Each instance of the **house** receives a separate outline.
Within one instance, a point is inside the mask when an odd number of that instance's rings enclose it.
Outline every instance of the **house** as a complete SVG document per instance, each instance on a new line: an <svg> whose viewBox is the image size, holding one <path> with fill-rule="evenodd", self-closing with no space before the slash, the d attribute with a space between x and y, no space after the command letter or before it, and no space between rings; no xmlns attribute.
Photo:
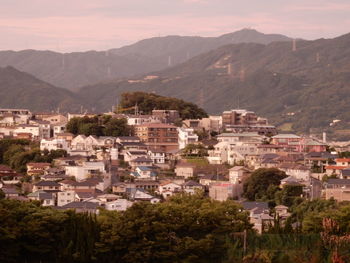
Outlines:
<svg viewBox="0 0 350 263"><path fill-rule="evenodd" d="M198 142L198 135L195 133L193 128L185 128L181 127L179 128L178 129L178 139L179 149L183 149L184 148L189 144L194 144Z"/></svg>
<svg viewBox="0 0 350 263"><path fill-rule="evenodd" d="M293 151L300 152L302 151L303 138L294 134L279 134L272 137L271 145L272 144L280 146L286 146L292 149Z"/></svg>
<svg viewBox="0 0 350 263"><path fill-rule="evenodd" d="M51 129L50 122L42 120L29 120L29 124L34 125L39 127L39 134L40 138L38 139L47 139L51 137Z"/></svg>
<svg viewBox="0 0 350 263"><path fill-rule="evenodd" d="M235 185L231 183L227 182L228 183L220 182L216 183L211 183L209 186L209 197L215 200L221 201L225 201L230 198L238 198L242 192L241 188L243 188L239 185Z"/></svg>
<svg viewBox="0 0 350 263"><path fill-rule="evenodd" d="M260 145L264 137L264 136L259 135L258 133L252 132L245 132L243 133L223 133L218 135L217 138L218 142L227 142L231 144L234 144L238 142L255 143L258 145Z"/></svg>
<svg viewBox="0 0 350 263"><path fill-rule="evenodd" d="M40 190L50 192L59 192L61 189L61 185L59 183L52 181L41 181L33 185L33 192L40 191Z"/></svg>
<svg viewBox="0 0 350 263"><path fill-rule="evenodd" d="M212 183L217 183L221 182L223 183L227 183L229 182L225 176L223 175L218 175L220 174L215 175L213 174L209 174L211 175L207 175L201 176L199 182L201 185L208 186Z"/></svg>
<svg viewBox="0 0 350 263"><path fill-rule="evenodd" d="M10 186L7 186L3 187L5 186L1 187L0 188L3 192L4 193L6 198L10 198L19 197L19 192L17 188L12 186L8 187ZM1 180L0 182L0 187L1 185Z"/></svg>
<svg viewBox="0 0 350 263"><path fill-rule="evenodd" d="M153 163L151 159L147 157L138 157L134 159L129 161L129 165L133 168L134 168L138 166L152 166Z"/></svg>
<svg viewBox="0 0 350 263"><path fill-rule="evenodd" d="M269 210L267 202L242 202L243 209L249 212L250 223L254 225L253 228L260 234L262 233L269 228L269 226L273 225L274 221L273 217L269 215Z"/></svg>
<svg viewBox="0 0 350 263"><path fill-rule="evenodd" d="M77 181L81 181L86 179L90 176L98 175L106 173L105 166L104 162L100 161L93 161L89 162L84 162L80 165L65 166L65 169L66 175L75 177Z"/></svg>
<svg viewBox="0 0 350 263"><path fill-rule="evenodd" d="M182 183L182 188L184 192L190 194L194 194L198 191L200 191L204 190L204 186L199 183L196 182L191 180L189 181L188 181L183 184Z"/></svg>
<svg viewBox="0 0 350 263"><path fill-rule="evenodd" d="M27 195L27 196L30 200L34 200L39 201L42 203L42 206L55 206L56 202L56 196L55 194L51 192L47 192L42 190L37 190L39 191L35 191Z"/></svg>
<svg viewBox="0 0 350 263"><path fill-rule="evenodd" d="M182 191L182 189L181 185L171 182L167 182L160 184L158 190L159 194L163 196L163 198L166 198L172 196L174 194L178 193Z"/></svg>
<svg viewBox="0 0 350 263"><path fill-rule="evenodd" d="M157 173L155 172L153 167L147 166L138 166L135 168L135 172L131 172L131 175L135 177L137 179L156 180Z"/></svg>
<svg viewBox="0 0 350 263"><path fill-rule="evenodd" d="M67 204L75 201L75 196L76 194L74 190L65 190L61 192L58 192L57 195L57 206L63 206Z"/></svg>
<svg viewBox="0 0 350 263"><path fill-rule="evenodd" d="M188 163L183 162L178 164L177 163L175 170L176 176L185 178L186 179L190 178L194 176L195 165Z"/></svg>
<svg viewBox="0 0 350 263"><path fill-rule="evenodd" d="M18 137L22 135L20 134L30 134L30 137L34 140L36 140L41 139L40 128L38 125L28 124L21 124L17 126L16 127L13 131L13 133L14 137Z"/></svg>
<svg viewBox="0 0 350 263"><path fill-rule="evenodd" d="M128 188L127 190L127 194L130 200L137 201L145 201L153 203L157 203L161 200L159 199L154 197L148 193L144 190L142 189L132 188Z"/></svg>
<svg viewBox="0 0 350 263"><path fill-rule="evenodd" d="M52 138L50 139L42 139L40 142L40 149L41 151L48 150L48 151L55 150L63 150L68 151L69 147L69 143L64 139Z"/></svg>
<svg viewBox="0 0 350 263"><path fill-rule="evenodd" d="M151 160L152 160L153 164L157 165L161 165L166 163L166 153L164 151L160 150L152 149L153 150L148 150L147 154Z"/></svg>
<svg viewBox="0 0 350 263"><path fill-rule="evenodd" d="M97 214L99 213L98 209L99 205L97 203L91 202L86 201L80 202L75 201L67 204L60 207L60 209L65 210L75 210L75 212L80 213L88 213Z"/></svg>
<svg viewBox="0 0 350 263"><path fill-rule="evenodd" d="M125 211L130 207L132 206L133 202L130 201L126 199L119 199L105 203L104 207L105 207L106 210L113 211Z"/></svg>
<svg viewBox="0 0 350 263"><path fill-rule="evenodd" d="M21 178L23 178L23 175L19 174L15 171L9 167L5 165L0 165L0 181L1 179L4 184L15 184L19 183Z"/></svg>
<svg viewBox="0 0 350 263"><path fill-rule="evenodd" d="M309 181L311 174L311 173L310 169L302 165L291 163L284 163L286 164L281 164L277 167L281 170L285 172L288 176L292 176L295 178L300 181Z"/></svg>
<svg viewBox="0 0 350 263"><path fill-rule="evenodd" d="M247 171L245 167L241 166L234 166L234 167L229 169L229 179L230 183L234 184L238 184L241 183L243 178Z"/></svg>
<svg viewBox="0 0 350 263"><path fill-rule="evenodd" d="M45 171L46 170L50 168L51 164L49 163L27 163L27 174L30 176L37 176L44 175Z"/></svg>
<svg viewBox="0 0 350 263"><path fill-rule="evenodd" d="M16 122L15 124L27 124L30 118L31 120L32 116L32 113L27 109L7 109L3 108L5 109L0 109L0 117L7 117L11 115L15 117L14 118Z"/></svg>
<svg viewBox="0 0 350 263"><path fill-rule="evenodd" d="M350 201L350 180L346 179L328 179L327 183L325 185L325 197L327 200L331 198L333 198L338 201L340 202L345 201Z"/></svg>

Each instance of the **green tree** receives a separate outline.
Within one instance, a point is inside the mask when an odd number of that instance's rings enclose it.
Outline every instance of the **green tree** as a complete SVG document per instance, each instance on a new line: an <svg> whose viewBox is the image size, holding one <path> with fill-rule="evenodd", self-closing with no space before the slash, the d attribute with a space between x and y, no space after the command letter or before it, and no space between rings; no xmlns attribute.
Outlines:
<svg viewBox="0 0 350 263"><path fill-rule="evenodd" d="M258 199L263 199L264 197L270 199L273 194L277 191L281 180L287 177L285 172L279 170L275 168L261 168L254 171L244 184L243 186L244 196L249 200L254 201Z"/></svg>

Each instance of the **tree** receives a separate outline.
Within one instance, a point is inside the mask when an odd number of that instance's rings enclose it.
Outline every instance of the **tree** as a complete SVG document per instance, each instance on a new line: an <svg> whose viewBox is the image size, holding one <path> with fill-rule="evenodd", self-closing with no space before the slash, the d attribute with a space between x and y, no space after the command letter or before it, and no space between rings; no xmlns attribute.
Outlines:
<svg viewBox="0 0 350 263"><path fill-rule="evenodd" d="M101 136L115 136L113 137L122 136L126 136L130 135L131 129L127 124L127 120L124 118L112 118L111 116L104 115L100 116L96 116L90 118L85 116L80 118L77 117L73 118L68 122L66 127L67 131L72 133L76 135L80 134L84 134L86 136L92 135Z"/></svg>
<svg viewBox="0 0 350 263"><path fill-rule="evenodd" d="M282 179L287 177L285 172L279 170L275 168L261 168L254 171L244 184L243 189L244 193L243 194L248 200L253 201L267 197L269 200L273 194L277 191L279 186Z"/></svg>

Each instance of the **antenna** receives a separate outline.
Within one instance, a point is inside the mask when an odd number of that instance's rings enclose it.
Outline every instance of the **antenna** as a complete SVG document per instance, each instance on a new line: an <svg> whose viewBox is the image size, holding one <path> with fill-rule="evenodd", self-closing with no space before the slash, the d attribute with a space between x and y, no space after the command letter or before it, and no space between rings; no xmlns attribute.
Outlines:
<svg viewBox="0 0 350 263"><path fill-rule="evenodd" d="M294 53L297 49L297 46L296 39L293 39L292 50Z"/></svg>
<svg viewBox="0 0 350 263"><path fill-rule="evenodd" d="M111 77L111 69L109 65L107 68L107 76L110 77Z"/></svg>
<svg viewBox="0 0 350 263"><path fill-rule="evenodd" d="M168 58L168 66L170 67L172 64L172 58L170 55Z"/></svg>
<svg viewBox="0 0 350 263"><path fill-rule="evenodd" d="M186 54L187 61L190 57L190 55L189 51L187 51L187 56Z"/></svg>
<svg viewBox="0 0 350 263"><path fill-rule="evenodd" d="M317 51L316 58L316 62L319 63L320 61L320 55Z"/></svg>

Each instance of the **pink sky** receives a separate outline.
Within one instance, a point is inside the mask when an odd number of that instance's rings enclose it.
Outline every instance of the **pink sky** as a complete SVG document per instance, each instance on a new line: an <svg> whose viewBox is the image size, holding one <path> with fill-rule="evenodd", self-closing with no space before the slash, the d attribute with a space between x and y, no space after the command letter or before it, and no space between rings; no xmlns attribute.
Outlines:
<svg viewBox="0 0 350 263"><path fill-rule="evenodd" d="M101 50L118 47L135 42L142 39L162 35L187 35L216 36L248 27L254 28L265 33L279 33L294 37L309 39L333 37L350 32L350 2L346 0L297 0L293 1L273 0L262 1L258 0L243 1L227 0L131 0L127 1L113 0L25 0L1 0L0 19L0 31L1 35L0 50L15 49L48 49L62 52L81 51L94 49Z"/></svg>

